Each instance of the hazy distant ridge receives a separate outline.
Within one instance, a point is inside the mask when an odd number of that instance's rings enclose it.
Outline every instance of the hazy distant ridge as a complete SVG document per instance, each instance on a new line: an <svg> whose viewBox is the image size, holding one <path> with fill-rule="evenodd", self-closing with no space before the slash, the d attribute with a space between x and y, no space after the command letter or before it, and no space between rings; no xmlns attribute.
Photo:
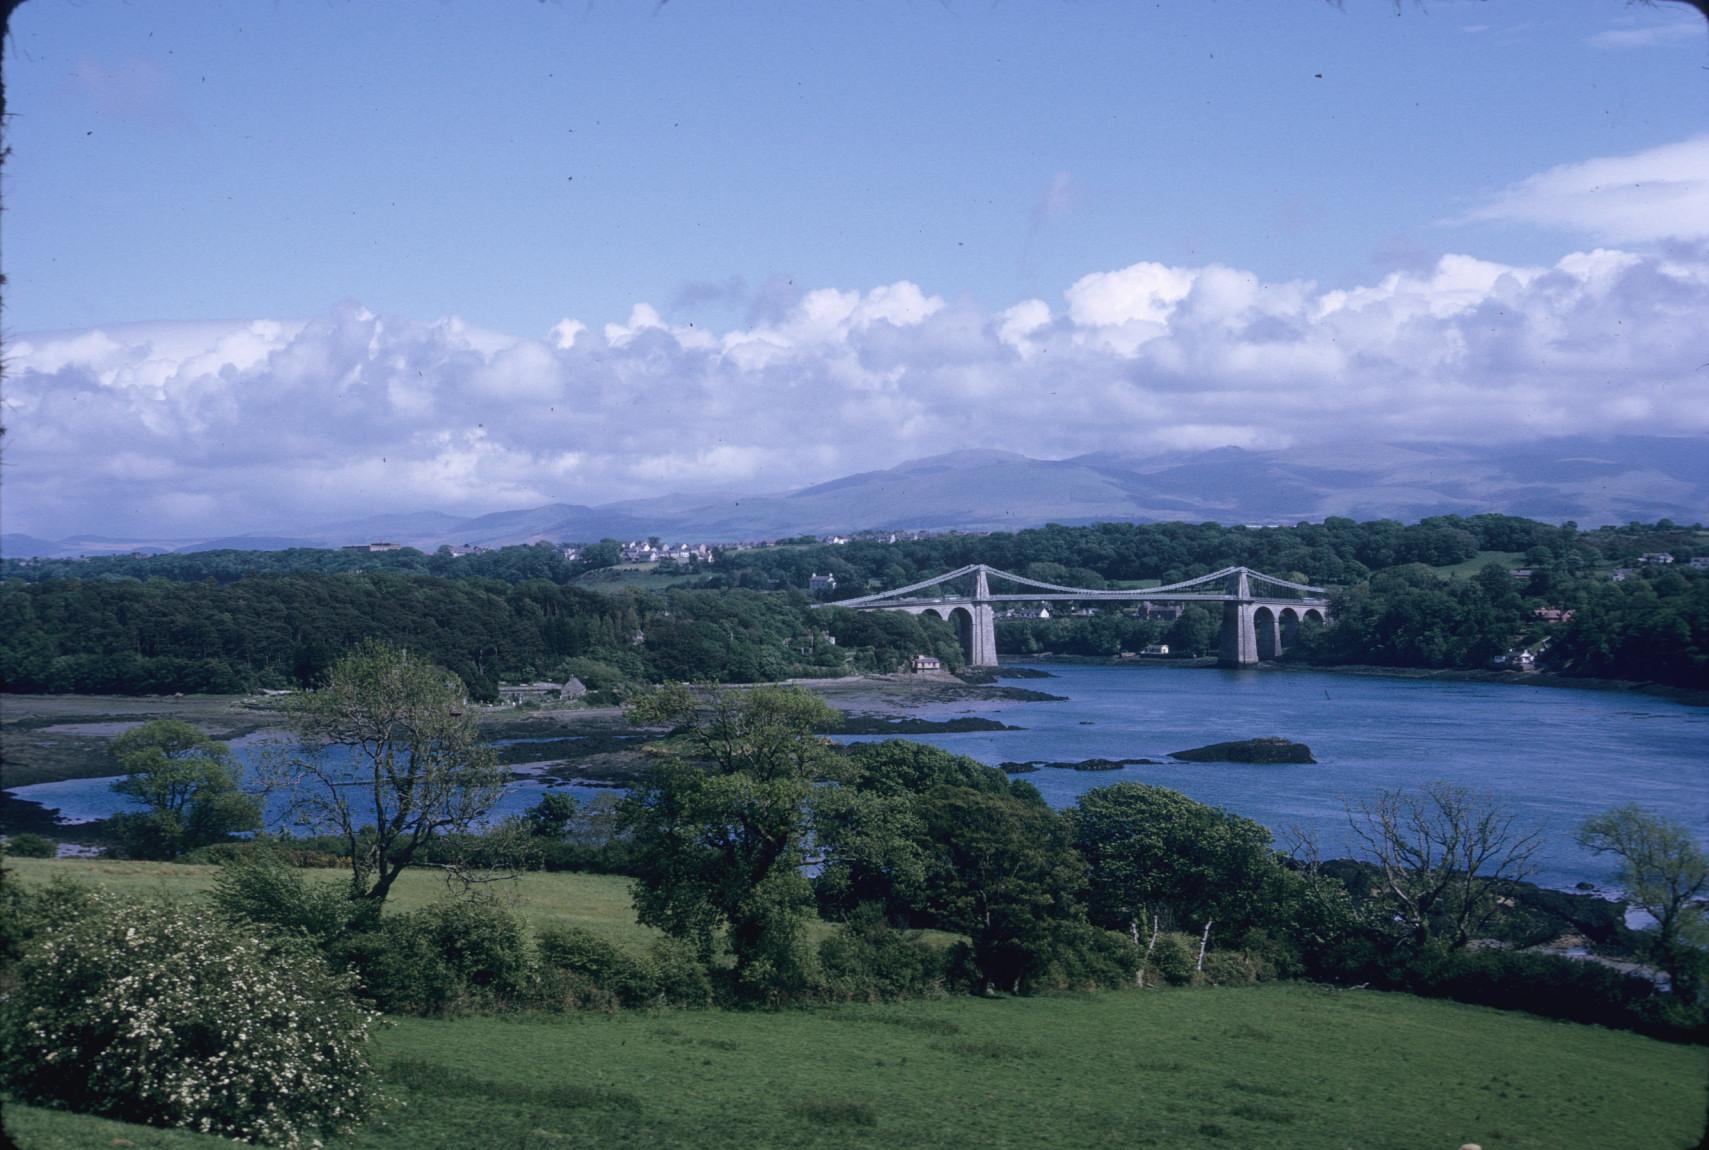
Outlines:
<svg viewBox="0 0 1709 1150"><path fill-rule="evenodd" d="M77 537L54 541L19 535L0 536L0 552L11 557L173 550L341 545L386 540L430 550L442 544L508 545L544 539L585 541L658 535L672 540L722 542L873 529L1010 530L1052 522L1071 524L1110 520L1262 523L1319 520L1330 515L1410 521L1431 515L1499 512L1550 521L1574 520L1584 527L1663 518L1692 523L1709 519L1709 443L1700 438L1625 437L1601 441L1573 437L1498 448L1434 444L1355 444L1268 451L1229 448L1156 457L1100 453L1062 460L1038 460L1006 452L973 450L915 460L884 470L852 474L788 493L702 496L678 494L593 507L563 503L469 517L432 510L390 514L256 535L166 540Z"/></svg>

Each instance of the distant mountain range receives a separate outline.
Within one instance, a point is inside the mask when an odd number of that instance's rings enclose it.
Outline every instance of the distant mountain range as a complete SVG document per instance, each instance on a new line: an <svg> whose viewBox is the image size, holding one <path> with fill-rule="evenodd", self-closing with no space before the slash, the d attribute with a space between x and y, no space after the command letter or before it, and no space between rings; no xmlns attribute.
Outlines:
<svg viewBox="0 0 1709 1150"><path fill-rule="evenodd" d="M1052 522L1072 525L1104 521L1213 521L1225 523L1290 523L1336 516L1414 520L1433 515L1496 512L1555 522L1573 520L1585 527L1669 518L1682 523L1709 520L1709 442L1701 438L1622 437L1603 440L1575 437L1491 448L1433 443L1349 444L1257 452L1236 448L1147 456L1098 453L1060 460L1040 460L1001 451L971 450L936 456L778 494L678 494L590 507L563 503L465 518L432 510L376 516L281 532L200 539L119 539L91 536L46 540L24 535L0 535L0 553L8 557L335 546L385 540L430 550L442 544L496 546L537 541L589 541L660 536L672 541L726 542L871 530L1010 530Z"/></svg>

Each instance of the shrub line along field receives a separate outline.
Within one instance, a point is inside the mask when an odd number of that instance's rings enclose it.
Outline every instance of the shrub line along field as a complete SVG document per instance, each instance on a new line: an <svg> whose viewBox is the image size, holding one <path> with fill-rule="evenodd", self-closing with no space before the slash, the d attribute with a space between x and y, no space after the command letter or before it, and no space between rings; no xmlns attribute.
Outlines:
<svg viewBox="0 0 1709 1150"><path fill-rule="evenodd" d="M1453 1147L1472 1140L1491 1150L1689 1148L1702 1128L1707 1068L1703 1050L1590 1027L1396 994L1270 983L1249 988L1198 988L1019 998L950 997L902 1004L765 1011L667 1010L598 1015L497 1014L442 1021L399 1019L375 1040L392 1106L382 1118L329 1144L335 1148L548 1147L558 1146L837 1147L853 1145L938 1147L1253 1146L1281 1149ZM624 878L531 873L512 887L517 912L533 926L572 922L638 951L654 934L634 923ZM172 1148L214 1147L210 1138L13 1105L5 1122L17 1145L38 1150L107 1145ZM61 874L128 892L195 898L210 885L215 867L91 861L8 860L6 879L35 887ZM412 870L397 889L398 910L426 904L444 889L436 874Z"/></svg>

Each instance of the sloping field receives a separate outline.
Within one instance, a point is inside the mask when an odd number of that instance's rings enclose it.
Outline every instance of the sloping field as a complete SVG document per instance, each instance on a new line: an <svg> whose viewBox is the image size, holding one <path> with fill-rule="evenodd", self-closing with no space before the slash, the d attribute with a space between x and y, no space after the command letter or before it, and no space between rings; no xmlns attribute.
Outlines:
<svg viewBox="0 0 1709 1150"><path fill-rule="evenodd" d="M401 1019L379 1033L376 1046L396 1106L381 1120L330 1145L367 1150L460 1150L464 1147L944 1147L1263 1147L1267 1150L1453 1150L1469 1140L1491 1150L1686 1150L1703 1130L1709 1063L1702 1048L1671 1045L1624 1033L1402 995L1273 984L1253 988L1127 991L1090 996L986 1000L958 997L896 1005L781 1011L670 1011L602 1016L515 1015L440 1021ZM534 924L575 923L639 949L653 933L634 924L626 879L602 876L536 873L511 888L518 913ZM11 1105L5 1127L25 1150L117 1146L214 1149L217 1140ZM127 891L186 896L208 888L214 868L128 862L8 860L5 880L39 884L58 874ZM437 875L408 872L395 899L400 909L425 904L445 889ZM337 882L342 872L307 872Z"/></svg>
<svg viewBox="0 0 1709 1150"><path fill-rule="evenodd" d="M1706 1067L1702 1051L1623 1034L1397 995L1288 986L992 1001L957 998L908 1005L768 1013L707 1011L576 1018L505 1017L436 1022L404 1020L378 1039L396 1106L386 1118L330 1145L374 1150L553 1147L1063 1147L1264 1147L1268 1150L1418 1150L1476 1141L1489 1150L1670 1150L1692 1146L1702 1125ZM8 1109L7 1126L25 1150L132 1144L141 1147L214 1147L217 1142L15 1106Z"/></svg>

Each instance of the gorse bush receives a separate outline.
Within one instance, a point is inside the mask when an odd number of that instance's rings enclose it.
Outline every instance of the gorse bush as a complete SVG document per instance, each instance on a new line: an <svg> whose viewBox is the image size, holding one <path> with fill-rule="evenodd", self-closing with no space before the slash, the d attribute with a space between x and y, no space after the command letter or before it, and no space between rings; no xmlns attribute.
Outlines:
<svg viewBox="0 0 1709 1150"><path fill-rule="evenodd" d="M97 893L82 915L30 941L18 969L19 983L5 1005L4 1082L13 1095L28 1101L287 1147L300 1146L320 1133L348 1129L375 1108L379 1095L366 1044L374 1017L353 1002L348 979L331 974L319 956L298 944L278 945L189 905L133 902Z"/></svg>

